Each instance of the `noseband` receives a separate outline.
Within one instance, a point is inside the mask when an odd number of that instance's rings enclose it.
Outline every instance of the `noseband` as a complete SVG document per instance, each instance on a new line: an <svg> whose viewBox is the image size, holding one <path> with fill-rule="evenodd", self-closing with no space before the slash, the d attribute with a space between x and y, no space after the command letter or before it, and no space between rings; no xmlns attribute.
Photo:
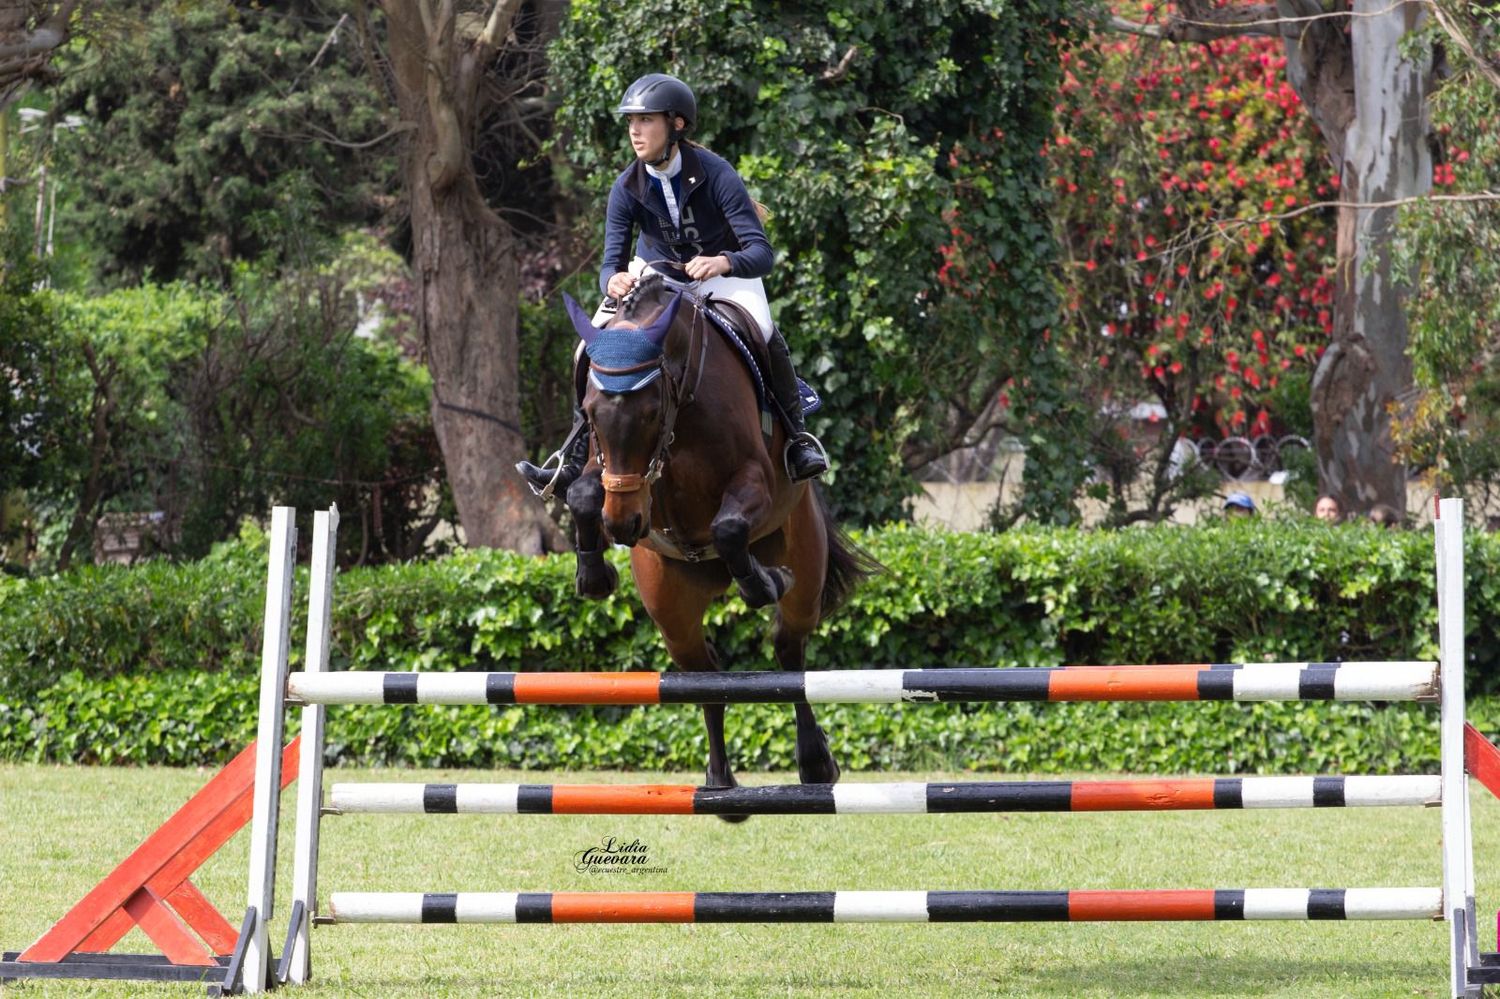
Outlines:
<svg viewBox="0 0 1500 999"><path fill-rule="evenodd" d="M661 357L635 365L621 368L608 368L590 361L590 369L604 376L614 376L635 374L657 368L661 377L652 380L659 382L661 395L661 417L656 448L645 473L617 474L608 471L603 448L595 429L595 446L601 469L601 481L607 493L629 494L650 487L660 479L669 458L669 450L675 438L675 424L680 410L693 402L703 373L706 356L707 338L703 325L702 307L695 301L689 300L696 310L690 327L687 363L691 364L693 341L695 337L701 341L701 355L692 388L686 388L690 367L684 366L681 381L673 377L664 348Z"/></svg>

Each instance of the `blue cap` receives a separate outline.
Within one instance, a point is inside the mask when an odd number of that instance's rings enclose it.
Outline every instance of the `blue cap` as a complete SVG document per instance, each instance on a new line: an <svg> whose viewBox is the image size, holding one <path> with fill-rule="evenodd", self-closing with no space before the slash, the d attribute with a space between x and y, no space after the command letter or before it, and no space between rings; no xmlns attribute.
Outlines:
<svg viewBox="0 0 1500 999"><path fill-rule="evenodd" d="M1236 507L1251 511L1255 511L1256 508L1252 498L1246 493L1242 492L1235 492L1228 495L1224 504L1225 509Z"/></svg>

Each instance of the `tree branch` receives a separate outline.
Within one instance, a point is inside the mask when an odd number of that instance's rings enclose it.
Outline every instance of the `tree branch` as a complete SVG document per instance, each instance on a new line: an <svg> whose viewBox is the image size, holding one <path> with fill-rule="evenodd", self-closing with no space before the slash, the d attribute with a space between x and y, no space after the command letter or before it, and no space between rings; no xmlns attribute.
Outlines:
<svg viewBox="0 0 1500 999"><path fill-rule="evenodd" d="M1315 0L1282 0L1282 5L1299 13L1291 15L1280 14L1278 5L1207 7L1197 0L1187 0L1180 7L1188 13L1170 16L1164 23L1142 23L1111 15L1106 22L1110 30L1174 42L1202 43L1228 37L1251 35L1287 38L1300 38L1305 26L1328 21L1345 21L1358 17L1382 17L1405 5L1410 0L1396 0L1381 11L1356 12L1351 10L1329 12L1321 10ZM1414 0L1436 7L1435 0Z"/></svg>
<svg viewBox="0 0 1500 999"><path fill-rule="evenodd" d="M433 130L433 141L427 169L430 183L434 192L443 192L462 175L467 155L458 113L450 87L449 75L453 68L454 20L455 14L451 0L442 0L434 25L427 38L425 77L425 92L427 107Z"/></svg>
<svg viewBox="0 0 1500 999"><path fill-rule="evenodd" d="M349 13L344 13L326 37L323 43L307 68L311 69L316 67L328 49L337 39L339 31L349 19Z"/></svg>
<svg viewBox="0 0 1500 999"><path fill-rule="evenodd" d="M33 28L27 29L28 13L34 5L13 1L0 20L0 35L15 39L0 45L0 107L7 105L20 91L27 80L46 77L49 73L49 61L53 53L68 41L70 21L81 0L67 0L57 5L51 14Z"/></svg>
<svg viewBox="0 0 1500 999"><path fill-rule="evenodd" d="M304 141L316 141L343 148L354 150L369 148L384 142L388 139L417 129L416 123L402 122L395 125L382 134L371 139L361 142L346 141L314 125L309 125L313 134L306 134L276 131L259 125L252 126L251 130L257 134L271 138Z"/></svg>
<svg viewBox="0 0 1500 999"><path fill-rule="evenodd" d="M435 33L434 18L428 0L407 0L414 4L421 21L425 33L429 38Z"/></svg>
<svg viewBox="0 0 1500 999"><path fill-rule="evenodd" d="M23 40L19 42L0 46L0 59L22 58L27 59L46 54L60 46L66 39L65 33L51 29L39 28L23 36Z"/></svg>
<svg viewBox="0 0 1500 999"><path fill-rule="evenodd" d="M1218 238L1230 238L1234 231L1268 222L1284 221L1312 211L1327 209L1385 210L1423 203L1500 203L1500 192L1486 190L1467 194L1429 194L1408 196L1377 202L1345 201L1326 201L1312 202L1286 212L1261 214L1253 216L1210 220L1194 230L1190 229L1169 241L1159 253L1154 254L1148 259L1162 259L1208 240Z"/></svg>
<svg viewBox="0 0 1500 999"><path fill-rule="evenodd" d="M835 82L843 78L847 73L858 51L858 46L851 45L846 51L838 63L833 67L824 70L820 79L824 82Z"/></svg>
<svg viewBox="0 0 1500 999"><path fill-rule="evenodd" d="M1177 43L1203 43L1228 37L1255 35L1274 37L1295 37L1296 31L1289 26L1284 26L1276 8L1270 5L1240 6L1221 8L1204 8L1192 3L1182 3L1181 8L1187 13L1171 16L1161 25L1133 22L1111 14L1108 25L1114 30Z"/></svg>
<svg viewBox="0 0 1500 999"><path fill-rule="evenodd" d="M45 20L39 30L60 33L65 40L68 33L68 25L74 12L79 6L81 0L64 0L53 14Z"/></svg>
<svg viewBox="0 0 1500 999"><path fill-rule="evenodd" d="M477 45L488 51L496 51L501 42L508 34L513 20L521 5L521 0L497 0L486 25L476 41Z"/></svg>

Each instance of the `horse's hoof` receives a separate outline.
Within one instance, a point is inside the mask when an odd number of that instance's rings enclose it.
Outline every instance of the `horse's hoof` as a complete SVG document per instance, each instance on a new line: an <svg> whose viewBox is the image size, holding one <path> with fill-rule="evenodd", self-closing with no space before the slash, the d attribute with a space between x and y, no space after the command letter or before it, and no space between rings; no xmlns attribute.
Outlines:
<svg viewBox="0 0 1500 999"><path fill-rule="evenodd" d="M618 587L618 573L612 565L603 561L600 565L591 566L579 565L575 577L575 585L578 595L585 598L601 600L609 597Z"/></svg>
<svg viewBox="0 0 1500 999"><path fill-rule="evenodd" d="M741 588L740 594L747 608L753 610L768 606L776 602L775 598L764 592L757 590L748 590Z"/></svg>
<svg viewBox="0 0 1500 999"><path fill-rule="evenodd" d="M792 586L794 579L792 571L784 567L774 566L761 569L745 580L737 580L741 597L749 608L754 609L777 603Z"/></svg>
<svg viewBox="0 0 1500 999"><path fill-rule="evenodd" d="M821 760L804 765L799 759L799 780L804 784L836 784L841 774L840 768L830 755Z"/></svg>
<svg viewBox="0 0 1500 999"><path fill-rule="evenodd" d="M742 823L751 817L747 814L718 814L718 818L730 824L737 824Z"/></svg>

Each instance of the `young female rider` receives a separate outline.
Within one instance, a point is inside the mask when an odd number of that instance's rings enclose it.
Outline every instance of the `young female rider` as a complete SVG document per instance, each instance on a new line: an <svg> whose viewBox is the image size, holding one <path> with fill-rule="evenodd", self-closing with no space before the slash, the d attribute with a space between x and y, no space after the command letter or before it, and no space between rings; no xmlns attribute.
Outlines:
<svg viewBox="0 0 1500 999"><path fill-rule="evenodd" d="M828 469L822 445L804 428L801 399L786 342L773 323L761 278L771 270L774 254L742 179L728 162L702 147L684 140L696 121L696 100L690 88L673 76L651 73L630 84L616 111L625 117L636 160L617 178L609 195L601 289L616 300L633 289L644 262L674 261L699 292L733 300L746 308L761 326L771 361L771 389L791 428L783 460L793 482L815 477ZM560 458L560 469L521 462L516 467L538 493L549 484L560 494L577 477L588 458L588 435L582 432L581 410L568 440L554 458ZM640 233L632 261L631 236Z"/></svg>

